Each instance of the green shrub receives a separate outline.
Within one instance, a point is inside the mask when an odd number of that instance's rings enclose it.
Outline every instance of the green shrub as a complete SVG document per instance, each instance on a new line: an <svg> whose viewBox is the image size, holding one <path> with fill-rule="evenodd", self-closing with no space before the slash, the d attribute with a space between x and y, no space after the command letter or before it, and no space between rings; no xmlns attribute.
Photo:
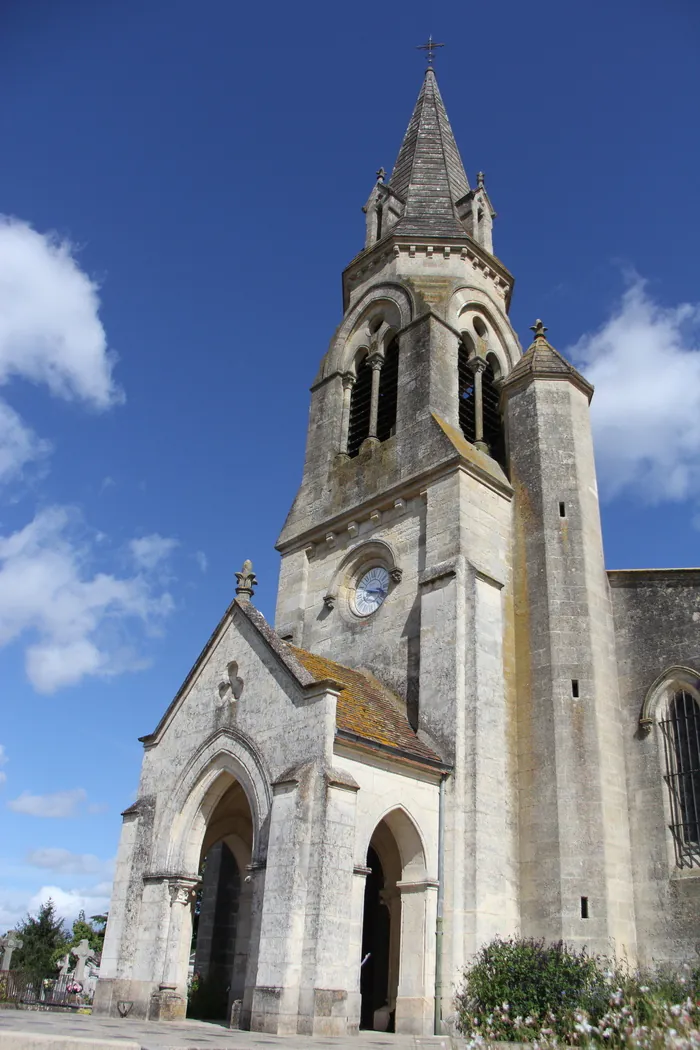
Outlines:
<svg viewBox="0 0 700 1050"><path fill-rule="evenodd" d="M480 950L473 964L465 972L456 1000L459 1030L476 1044L494 1040L535 1042L542 1048L564 1045L597 1045L620 1050L666 1050L689 1046L700 1047L700 968L676 970L666 965L634 969L625 963L593 956L560 943L547 945L541 940L496 939Z"/></svg>
<svg viewBox="0 0 700 1050"><path fill-rule="evenodd" d="M607 1008L609 988L597 959L588 955L586 951L573 949L562 942L547 945L543 940L497 938L480 950L474 963L465 972L462 986L456 998L460 1030L466 1033L490 1020L490 1028L496 1038L515 1041L531 1038L516 1022L517 1017L528 1023L521 1027L527 1030L547 1026L560 1036L564 1036L572 1027L574 1010L583 1009L589 1014L596 1017Z"/></svg>

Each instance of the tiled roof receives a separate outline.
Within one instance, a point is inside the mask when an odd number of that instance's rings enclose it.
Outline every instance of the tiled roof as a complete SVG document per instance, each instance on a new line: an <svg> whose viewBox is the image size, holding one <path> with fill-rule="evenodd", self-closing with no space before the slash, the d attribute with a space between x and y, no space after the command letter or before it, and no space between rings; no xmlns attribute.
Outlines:
<svg viewBox="0 0 700 1050"><path fill-rule="evenodd" d="M404 235L426 236L465 237L465 231L456 214L454 204L469 192L468 181L433 70L429 67L388 185L405 203L405 212L393 230Z"/></svg>
<svg viewBox="0 0 700 1050"><path fill-rule="evenodd" d="M418 761L443 765L440 756L420 740L409 724L403 701L368 673L355 670L292 645L287 645L300 664L319 681L334 680L344 687L338 695L336 717L337 729L383 749L393 749Z"/></svg>
<svg viewBox="0 0 700 1050"><path fill-rule="evenodd" d="M531 377L557 379L566 377L570 379L587 393L589 400L593 393L593 387L565 358L544 339L540 338L535 341L516 364L505 380L505 385L515 384Z"/></svg>

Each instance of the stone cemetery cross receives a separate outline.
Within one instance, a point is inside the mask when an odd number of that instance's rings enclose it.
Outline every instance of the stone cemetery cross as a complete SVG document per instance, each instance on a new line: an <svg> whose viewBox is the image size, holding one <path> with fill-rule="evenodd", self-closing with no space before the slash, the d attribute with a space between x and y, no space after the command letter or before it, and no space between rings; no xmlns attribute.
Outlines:
<svg viewBox="0 0 700 1050"><path fill-rule="evenodd" d="M72 954L76 956L78 960L73 976L74 980L82 982L84 979L86 961L95 955L90 947L87 939L83 938L77 947L71 949Z"/></svg>
<svg viewBox="0 0 700 1050"><path fill-rule="evenodd" d="M22 941L19 937L16 931L9 931L7 935L0 940L0 944L4 949L1 970L9 970L13 953L16 949L20 949L23 945Z"/></svg>

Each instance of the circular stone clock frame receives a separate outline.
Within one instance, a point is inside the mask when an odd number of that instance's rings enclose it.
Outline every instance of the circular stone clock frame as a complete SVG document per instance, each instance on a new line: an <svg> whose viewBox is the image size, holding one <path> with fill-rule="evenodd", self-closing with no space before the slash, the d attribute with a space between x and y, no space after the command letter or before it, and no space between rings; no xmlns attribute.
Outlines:
<svg viewBox="0 0 700 1050"><path fill-rule="evenodd" d="M400 582L402 575L393 547L384 540L374 540L370 539L359 543L346 553L332 578L328 592L324 597L324 604L329 611L335 607L346 622L358 626L367 624L373 621L375 616ZM358 586L365 577L379 568L386 576L386 593L376 608L363 613L357 608L356 599Z"/></svg>
<svg viewBox="0 0 700 1050"><path fill-rule="evenodd" d="M390 587L390 573L384 564L375 564L374 566L362 568L356 578L356 582L351 594L350 603L351 608L355 615L365 619L376 613L381 607L388 596Z"/></svg>

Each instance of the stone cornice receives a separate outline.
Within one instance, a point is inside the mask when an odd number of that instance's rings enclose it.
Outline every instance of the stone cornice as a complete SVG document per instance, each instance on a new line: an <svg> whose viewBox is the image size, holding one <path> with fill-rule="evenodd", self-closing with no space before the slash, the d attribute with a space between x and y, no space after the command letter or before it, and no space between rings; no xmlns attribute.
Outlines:
<svg viewBox="0 0 700 1050"><path fill-rule="evenodd" d="M343 272L342 278L343 292L343 311L348 311L352 286L368 279L388 262L405 254L410 258L425 254L426 260L442 255L446 259L460 258L467 267L481 271L485 277L493 278L494 286L505 302L506 313L509 307L515 280L512 274L499 260L484 249L465 232L463 238L417 237L407 238L403 235L394 234L390 231L386 236L358 254Z"/></svg>
<svg viewBox="0 0 700 1050"><path fill-rule="evenodd" d="M661 586L695 586L700 588L700 568L668 568L664 569L642 569L606 570L610 586L618 588L627 587L632 588L650 585Z"/></svg>
<svg viewBox="0 0 700 1050"><path fill-rule="evenodd" d="M489 473L477 463L467 459L455 448L455 454L449 456L434 467L397 482L383 492L381 498L374 495L362 502L303 531L284 541L276 543L276 549L283 555L298 549L325 542L327 535L345 532L349 523L370 517L374 510L387 510L393 507L397 499L405 500L419 495L429 485L456 471L461 471L470 475L509 500L513 499L513 490L509 483Z"/></svg>

